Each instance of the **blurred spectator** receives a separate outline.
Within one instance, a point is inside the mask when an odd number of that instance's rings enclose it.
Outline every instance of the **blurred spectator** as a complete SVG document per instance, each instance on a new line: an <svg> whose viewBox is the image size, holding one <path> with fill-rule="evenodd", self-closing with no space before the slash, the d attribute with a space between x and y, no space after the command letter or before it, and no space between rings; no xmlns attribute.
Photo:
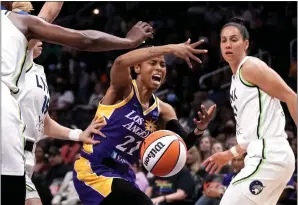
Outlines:
<svg viewBox="0 0 298 205"><path fill-rule="evenodd" d="M197 199L201 194L200 192L202 188L203 184L203 179L201 175L200 177L200 166L202 162L201 159L201 155L199 151L196 146L193 146L192 148L188 150L187 155L186 166L189 170L193 178L195 183L195 187L193 193L193 199Z"/></svg>
<svg viewBox="0 0 298 205"><path fill-rule="evenodd" d="M179 172L179 173L173 176L165 178L163 177L158 177L154 176L151 180L150 178L150 184L147 190L146 189L146 193L152 200L154 205L182 205L186 202L185 201L192 198L192 195L195 184L193 179L188 169L184 168ZM165 195L166 197L166 202L165 199Z"/></svg>
<svg viewBox="0 0 298 205"><path fill-rule="evenodd" d="M147 180L146 176L142 170L142 167L139 160L136 164L132 165L132 168L136 175L136 183L139 187L139 189L145 193L149 185L148 178Z"/></svg>
<svg viewBox="0 0 298 205"><path fill-rule="evenodd" d="M92 106L93 107L97 107L99 103L99 101L101 101L104 96L104 94L103 90L101 86L101 83L97 82L94 87L94 90L89 99L88 105Z"/></svg>
<svg viewBox="0 0 298 205"><path fill-rule="evenodd" d="M81 148L81 144L77 142L71 141L69 143L62 146L61 149L61 156L64 162L64 163L69 164L73 163L75 161L75 157L78 152L79 152Z"/></svg>
<svg viewBox="0 0 298 205"><path fill-rule="evenodd" d="M54 147L51 147L49 150L48 154L48 158L50 166L51 166L48 171L46 176L45 179L46 185L47 183L50 188L51 192L54 196L59 189L61 183L67 172L71 170L71 167L63 163L63 158L62 160L61 154L58 148Z"/></svg>

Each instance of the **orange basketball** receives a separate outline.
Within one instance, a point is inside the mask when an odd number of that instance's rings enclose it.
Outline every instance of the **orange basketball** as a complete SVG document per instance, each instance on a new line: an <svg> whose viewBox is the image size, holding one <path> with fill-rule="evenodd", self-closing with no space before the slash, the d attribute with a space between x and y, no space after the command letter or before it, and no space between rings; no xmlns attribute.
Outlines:
<svg viewBox="0 0 298 205"><path fill-rule="evenodd" d="M174 132L166 130L160 130L150 134L144 141L141 146L140 155L142 162L147 171L151 173L156 176L163 177L168 177L177 174L184 166L186 161L187 151L186 146L182 138Z"/></svg>

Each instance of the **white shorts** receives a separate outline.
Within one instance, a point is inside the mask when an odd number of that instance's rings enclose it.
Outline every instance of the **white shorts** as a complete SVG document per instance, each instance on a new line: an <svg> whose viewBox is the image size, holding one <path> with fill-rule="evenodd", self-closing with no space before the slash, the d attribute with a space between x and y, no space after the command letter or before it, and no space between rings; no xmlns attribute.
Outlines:
<svg viewBox="0 0 298 205"><path fill-rule="evenodd" d="M33 172L33 168L35 164L35 157L33 153L31 152L25 151L26 169L26 200L36 198L40 199L40 197L31 179Z"/></svg>
<svg viewBox="0 0 298 205"><path fill-rule="evenodd" d="M25 125L21 119L21 113L18 104L16 100L11 94L9 89L1 80L1 140L2 138L1 147L1 175L5 175L20 176L24 175L25 170L24 169L24 138L23 134L25 127Z"/></svg>
<svg viewBox="0 0 298 205"><path fill-rule="evenodd" d="M247 155L245 158L245 166L232 181L225 193L219 205L276 205L277 202L284 189L292 176L295 168L295 156L287 140L283 138L258 140L250 143L247 149Z"/></svg>

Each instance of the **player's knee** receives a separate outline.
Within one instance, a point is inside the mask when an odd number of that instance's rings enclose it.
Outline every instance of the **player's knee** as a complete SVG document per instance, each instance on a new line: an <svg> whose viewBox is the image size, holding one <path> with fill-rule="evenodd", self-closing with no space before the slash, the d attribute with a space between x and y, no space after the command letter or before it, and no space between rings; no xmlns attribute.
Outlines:
<svg viewBox="0 0 298 205"><path fill-rule="evenodd" d="M25 205L42 205L42 203L40 199L38 198L30 198L32 199L27 199L25 203Z"/></svg>

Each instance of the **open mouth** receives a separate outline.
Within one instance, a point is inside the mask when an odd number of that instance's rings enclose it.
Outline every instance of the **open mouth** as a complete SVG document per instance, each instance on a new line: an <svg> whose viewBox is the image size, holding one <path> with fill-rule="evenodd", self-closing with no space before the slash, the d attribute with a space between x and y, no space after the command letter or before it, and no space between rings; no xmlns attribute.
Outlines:
<svg viewBox="0 0 298 205"><path fill-rule="evenodd" d="M156 82L160 83L162 78L161 79L161 75L157 74L155 75L153 75L152 78L153 81Z"/></svg>

